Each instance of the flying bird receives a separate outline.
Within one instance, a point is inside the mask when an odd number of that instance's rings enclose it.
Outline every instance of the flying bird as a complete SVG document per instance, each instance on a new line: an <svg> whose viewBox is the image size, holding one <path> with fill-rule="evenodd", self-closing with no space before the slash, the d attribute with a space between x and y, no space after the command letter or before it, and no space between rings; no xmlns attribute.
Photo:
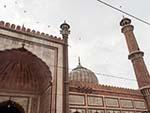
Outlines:
<svg viewBox="0 0 150 113"><path fill-rule="evenodd" d="M15 1L15 4L17 4L17 1Z"/></svg>
<svg viewBox="0 0 150 113"><path fill-rule="evenodd" d="M25 13L28 11L24 10L24 14Z"/></svg>
<svg viewBox="0 0 150 113"><path fill-rule="evenodd" d="M4 9L5 8L8 6L4 5Z"/></svg>

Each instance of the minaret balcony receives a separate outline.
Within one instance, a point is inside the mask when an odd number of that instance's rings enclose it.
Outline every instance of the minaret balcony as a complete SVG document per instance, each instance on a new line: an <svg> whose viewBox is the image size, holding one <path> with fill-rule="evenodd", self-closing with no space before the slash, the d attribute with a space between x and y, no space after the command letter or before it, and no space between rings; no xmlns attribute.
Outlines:
<svg viewBox="0 0 150 113"><path fill-rule="evenodd" d="M137 60L135 59L142 58L144 56L144 52L138 50L136 51L131 52L128 56L128 59L133 60Z"/></svg>

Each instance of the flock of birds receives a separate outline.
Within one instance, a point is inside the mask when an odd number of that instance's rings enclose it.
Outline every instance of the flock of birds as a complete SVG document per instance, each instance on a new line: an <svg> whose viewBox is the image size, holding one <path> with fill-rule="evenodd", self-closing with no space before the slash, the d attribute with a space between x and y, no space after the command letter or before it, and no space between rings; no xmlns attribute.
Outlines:
<svg viewBox="0 0 150 113"><path fill-rule="evenodd" d="M18 5L19 4L18 1L14 1L15 5ZM27 12L27 10L23 10L23 13L26 14ZM5 8L7 8L7 5L5 4L2 6ZM40 22L38 21L34 22L37 24L40 24ZM52 26L48 25L46 26L49 28Z"/></svg>

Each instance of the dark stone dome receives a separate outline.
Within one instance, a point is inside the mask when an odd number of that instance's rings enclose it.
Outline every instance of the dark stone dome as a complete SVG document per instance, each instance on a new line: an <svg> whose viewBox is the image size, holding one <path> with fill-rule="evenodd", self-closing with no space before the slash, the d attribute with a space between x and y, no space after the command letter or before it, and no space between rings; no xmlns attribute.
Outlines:
<svg viewBox="0 0 150 113"><path fill-rule="evenodd" d="M80 64L80 60L79 63L77 67L72 70L69 74L69 80L72 81L77 81L89 83L93 83L98 84L98 80L95 74L93 74L95 73L90 70L84 67Z"/></svg>

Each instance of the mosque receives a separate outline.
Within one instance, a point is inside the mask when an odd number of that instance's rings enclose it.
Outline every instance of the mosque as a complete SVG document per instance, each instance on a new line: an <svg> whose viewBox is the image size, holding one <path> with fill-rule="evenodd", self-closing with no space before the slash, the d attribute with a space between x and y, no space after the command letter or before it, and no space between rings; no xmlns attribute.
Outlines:
<svg viewBox="0 0 150 113"><path fill-rule="evenodd" d="M27 28L6 22L0 20L0 113L150 113L150 78L149 73L146 66L143 58L144 52L141 51L139 47L133 32L134 27L131 24L131 20L127 18L123 18L120 23L121 28L121 32L124 34L129 52L128 58L133 65L139 88L135 90L136 89L118 88L120 87L107 86L99 84L98 80L94 72L87 68L83 66L79 60L78 64L69 74L68 69L68 40L70 32L70 27L65 21L60 27L60 33L62 37L57 37Z"/></svg>

